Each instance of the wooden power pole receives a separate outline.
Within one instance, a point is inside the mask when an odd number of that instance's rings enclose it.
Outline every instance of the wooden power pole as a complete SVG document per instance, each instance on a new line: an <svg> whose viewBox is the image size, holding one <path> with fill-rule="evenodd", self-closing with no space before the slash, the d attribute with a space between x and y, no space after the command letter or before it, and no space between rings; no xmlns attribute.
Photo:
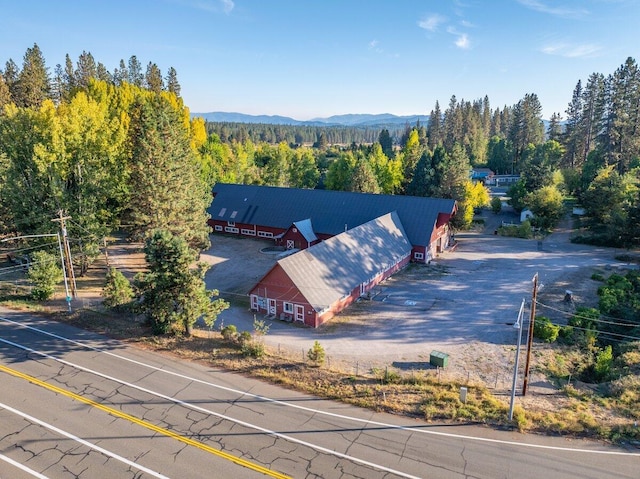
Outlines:
<svg viewBox="0 0 640 479"><path fill-rule="evenodd" d="M534 330L536 307L538 287L538 273L536 273L533 278L533 284L532 297L530 311L530 316L528 336L526 360L525 367L523 385L522 395L525 396L527 391L529 376L530 363L532 346L534 334Z"/></svg>
<svg viewBox="0 0 640 479"><path fill-rule="evenodd" d="M63 249L66 268L69 274L71 294L73 298L77 298L77 290L75 276L72 263L71 252L69 244L65 220L70 219L70 216L63 216L63 211L59 209L58 213L59 217L50 220L56 222L60 222L60 226L63 240Z"/></svg>

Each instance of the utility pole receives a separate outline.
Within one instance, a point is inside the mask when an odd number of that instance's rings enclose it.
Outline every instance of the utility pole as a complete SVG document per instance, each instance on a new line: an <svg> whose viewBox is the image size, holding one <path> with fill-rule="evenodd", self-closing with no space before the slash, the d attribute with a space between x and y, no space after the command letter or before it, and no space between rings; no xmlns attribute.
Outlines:
<svg viewBox="0 0 640 479"><path fill-rule="evenodd" d="M66 268L69 273L70 278L71 296L76 299L77 295L77 290L75 276L72 263L71 252L69 244L65 220L70 219L70 216L63 216L63 211L59 209L58 213L59 217L50 220L56 222L60 222L60 226L63 240L63 246ZM66 301L70 302L71 298L69 296Z"/></svg>
<svg viewBox="0 0 640 479"><path fill-rule="evenodd" d="M509 415L508 414L509 421L513 421L513 415L515 400L515 391L517 383L518 370L519 366L519 361L521 345L521 341L523 325L523 315L525 303L525 299L523 297L519 311L517 320L513 327L519 330L518 331L517 345L515 355L515 360L510 404Z"/></svg>
<svg viewBox="0 0 640 479"><path fill-rule="evenodd" d="M527 351L522 394L524 397L527 391L529 376L530 362L533 339L535 319L537 295L538 291L538 273L536 273L532 279L533 283L532 297L530 311L530 316L528 336Z"/></svg>

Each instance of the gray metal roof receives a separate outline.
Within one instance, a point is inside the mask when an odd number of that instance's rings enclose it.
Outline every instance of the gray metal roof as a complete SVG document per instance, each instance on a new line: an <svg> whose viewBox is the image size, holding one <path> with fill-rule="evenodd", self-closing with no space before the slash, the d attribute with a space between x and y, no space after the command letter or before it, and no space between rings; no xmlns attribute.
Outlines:
<svg viewBox="0 0 640 479"><path fill-rule="evenodd" d="M306 220L297 221L293 223L300 233L305 239L306 241L311 242L318 240L318 239L313 230L312 223L310 219L304 219Z"/></svg>
<svg viewBox="0 0 640 479"><path fill-rule="evenodd" d="M320 312L351 292L354 288L363 283L368 283L378 275L399 262L411 253L412 246L408 240L402 224L396 212L394 211L331 238L311 247L279 260L278 263L303 295L316 311Z"/></svg>
<svg viewBox="0 0 640 479"><path fill-rule="evenodd" d="M392 211L396 211L404 227L411 244L424 246L428 245L439 213L452 214L455 207L455 200L396 195L384 195L324 190L318 190L217 183L213 190L215 197L208 211L212 219L276 227L286 229L301 218L307 218L312 221L315 233L335 235L370 221Z"/></svg>

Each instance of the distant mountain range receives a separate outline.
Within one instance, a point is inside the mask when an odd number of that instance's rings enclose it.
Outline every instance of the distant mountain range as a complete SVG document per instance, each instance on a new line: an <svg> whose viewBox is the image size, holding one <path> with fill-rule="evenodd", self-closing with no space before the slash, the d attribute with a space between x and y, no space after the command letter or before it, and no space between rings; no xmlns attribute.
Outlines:
<svg viewBox="0 0 640 479"><path fill-rule="evenodd" d="M326 118L315 118L311 120L305 121L296 120L292 118L283 116L259 115L249 115L240 113L228 112L210 112L206 113L192 113L192 117L201 117L211 122L254 123L288 125L331 126L345 126L366 128L381 127L402 128L405 124L414 125L419 121L426 126L430 117L427 115L419 115L399 116L387 113L383 114L351 114L337 115Z"/></svg>

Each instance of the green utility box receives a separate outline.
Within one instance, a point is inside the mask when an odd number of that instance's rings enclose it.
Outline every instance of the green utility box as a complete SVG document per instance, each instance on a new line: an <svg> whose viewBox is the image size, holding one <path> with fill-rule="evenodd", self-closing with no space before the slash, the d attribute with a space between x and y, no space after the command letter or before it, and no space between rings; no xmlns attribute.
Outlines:
<svg viewBox="0 0 640 479"><path fill-rule="evenodd" d="M438 351L433 350L430 355L430 364L433 366L444 368L447 366L449 358L448 354Z"/></svg>

